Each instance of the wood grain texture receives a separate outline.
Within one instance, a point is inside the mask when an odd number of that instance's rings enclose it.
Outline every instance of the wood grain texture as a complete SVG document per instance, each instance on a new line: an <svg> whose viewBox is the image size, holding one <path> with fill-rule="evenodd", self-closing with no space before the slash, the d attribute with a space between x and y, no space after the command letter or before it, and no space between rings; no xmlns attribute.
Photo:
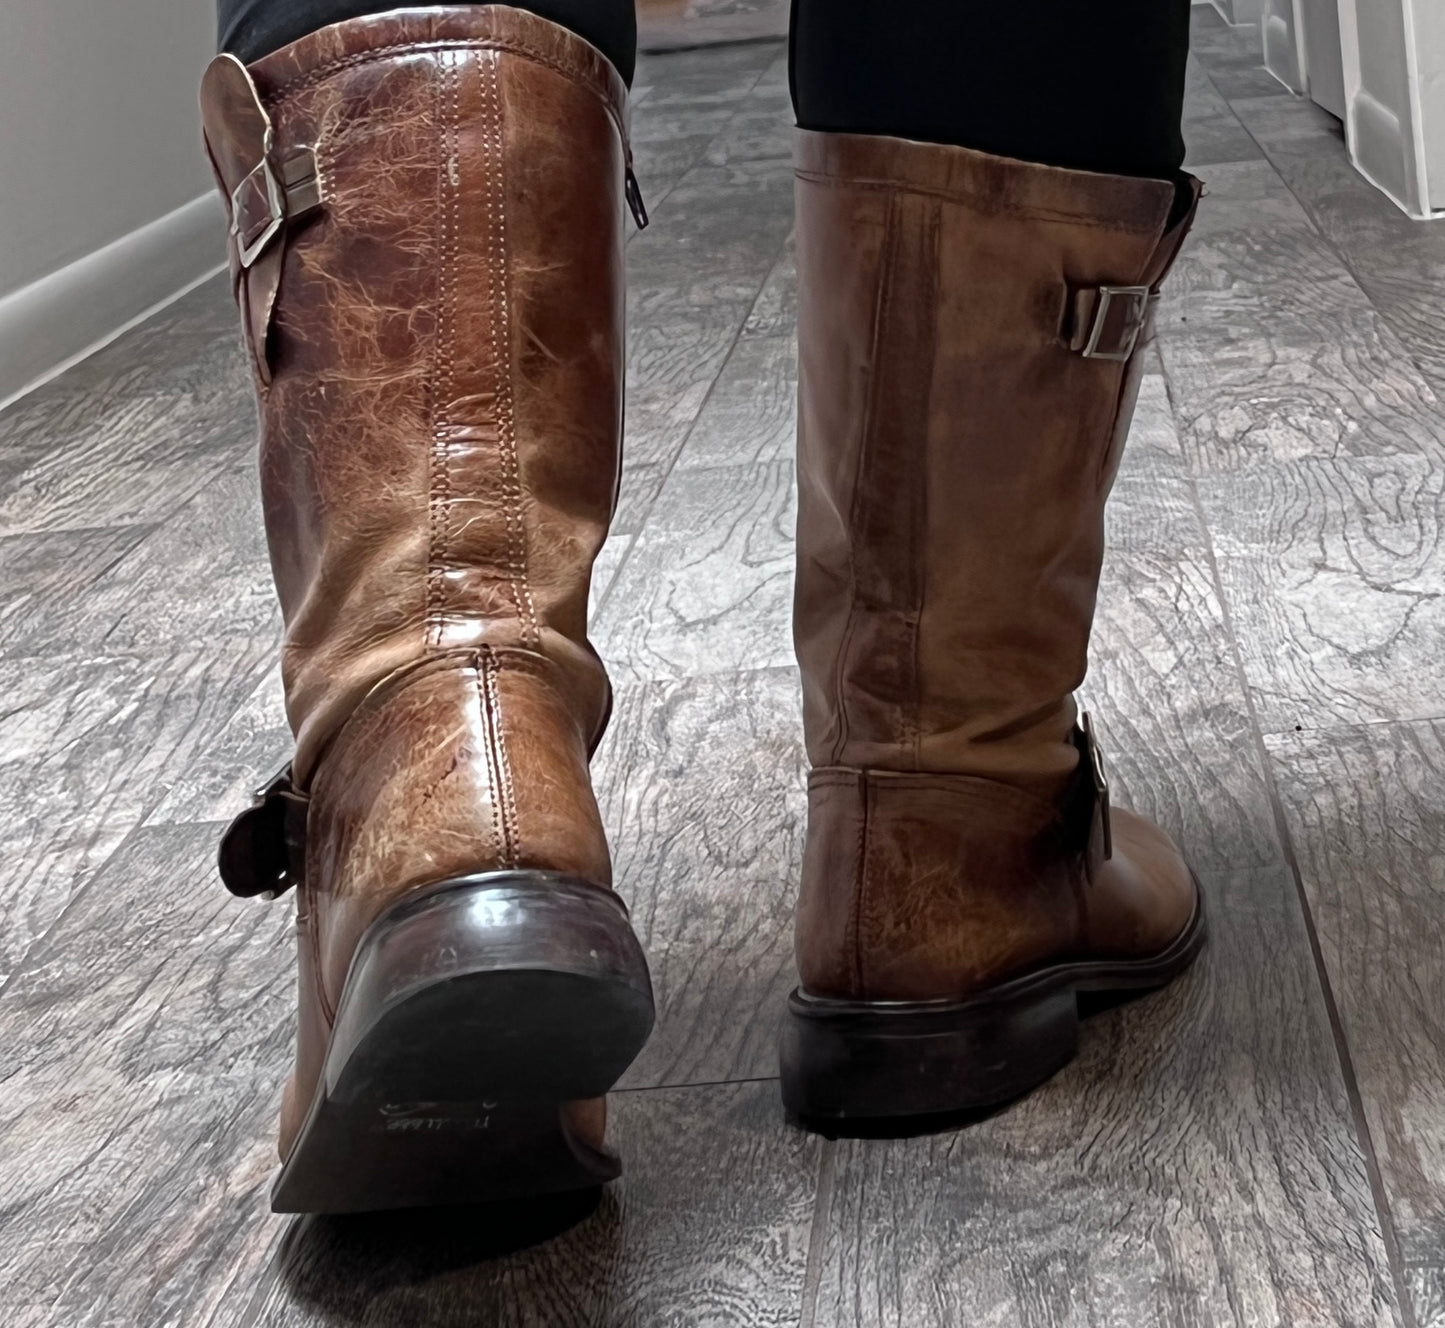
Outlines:
<svg viewBox="0 0 1445 1328"><path fill-rule="evenodd" d="M7 1323L50 1326L204 1324L223 1307L233 1277L253 1270L275 1238L276 1223L264 1216L265 1191L274 1162L274 1120L292 1035L290 907L249 907L229 897L213 875L214 825L139 831L125 843L0 995L0 1212L0 1279Z"/></svg>
<svg viewBox="0 0 1445 1328"><path fill-rule="evenodd" d="M255 459L249 455L227 465L166 520L87 585L78 583L68 595L52 595L45 615L6 643L18 653L35 654L162 652L192 645L238 642L279 646L281 624L264 536Z"/></svg>
<svg viewBox="0 0 1445 1328"><path fill-rule="evenodd" d="M156 528L147 526L120 526L0 537L0 655L9 658L33 652L36 642L54 641L52 623L68 614L75 598L87 593L97 580L102 579Z"/></svg>
<svg viewBox="0 0 1445 1328"><path fill-rule="evenodd" d="M785 52L776 41L641 57L633 143L654 226L629 238L630 390L622 506L594 588L598 645L620 686L595 775L619 873L653 963L661 1022L611 1108L627 1174L594 1212L538 1207L290 1224L266 1212L279 1089L290 1060L294 962L290 908L233 902L213 878L220 827L290 750L275 668L276 618L255 504L252 406L224 280L206 286L0 416L0 973L13 974L0 994L0 1319L7 1328L444 1328L464 1324L662 1328L1022 1326L1401 1328L1383 1235L1394 1234L1415 1324L1445 1328L1445 1118L1439 950L1445 736L1438 723L1373 723L1445 714L1440 654L1442 443L1439 228L1412 227L1379 208L1317 116L1262 73L1251 37L1198 12L1184 128L1211 195L1162 312L1115 498L1086 703L1099 717L1118 798L1160 818L1204 871L1215 936L1200 969L1169 991L1091 1022L1080 1061L1043 1091L975 1128L927 1139L824 1144L785 1126L771 1081L782 998L793 982L790 914L803 826L801 733L791 639L794 271ZM1376 1210L1306 931L1271 810L1270 775L1288 820L1381 1161L1385 1202ZM1266 770L1252 714L1274 731Z"/></svg>
<svg viewBox="0 0 1445 1328"><path fill-rule="evenodd" d="M1438 296L1445 279L1445 229L1411 219L1353 168L1344 149L1341 123L1306 99L1277 97L1240 100L1234 109L1326 239L1340 251L1361 286L1438 395L1445 395L1445 307Z"/></svg>
<svg viewBox="0 0 1445 1328"><path fill-rule="evenodd" d="M29 945L50 926L75 891L165 795L168 781L181 778L271 666L273 652L268 644L199 648L170 655L73 656L36 663L25 660L0 662L0 815L0 904L6 919L0 934L0 973L11 971Z"/></svg>
<svg viewBox="0 0 1445 1328"><path fill-rule="evenodd" d="M629 1168L593 1215L549 1245L502 1255L552 1227L530 1229L527 1207L291 1223L266 1211L280 1083L291 1052L291 909L235 901L215 882L209 860L216 825L140 830L76 902L0 999L0 1270L7 1324L38 1328L356 1324L635 1325L789 1325L797 1322L819 1144L781 1128L773 1084L752 1084L615 1097L611 1130Z"/></svg>
<svg viewBox="0 0 1445 1328"><path fill-rule="evenodd" d="M790 460L795 454L797 411L797 349L794 337L744 337L736 341L696 419L678 464L686 468Z"/></svg>
<svg viewBox="0 0 1445 1328"><path fill-rule="evenodd" d="M1445 713L1445 671L1441 667L1441 644L1445 639L1445 467L1422 458L1372 457L1261 468L1249 475L1209 477L1200 481L1200 490L1243 661L1264 732L1310 729L1334 724L1427 717Z"/></svg>
<svg viewBox="0 0 1445 1328"><path fill-rule="evenodd" d="M1370 1192L1292 884L1282 869L1207 876L1213 937L1199 965L1167 991L1089 1022L1080 1059L1042 1090L990 1120L965 1130L909 1141L840 1141L815 1324L819 1328L948 1328L964 1323L1016 1328L1308 1325L1312 1328L1384 1328L1399 1322Z"/></svg>
<svg viewBox="0 0 1445 1328"><path fill-rule="evenodd" d="M1221 95L1195 55L1191 54L1187 65L1182 127L1186 148L1184 169L1207 175L1207 166L1220 163L1256 160L1262 155L1260 147L1238 119L1227 100Z"/></svg>
<svg viewBox="0 0 1445 1328"><path fill-rule="evenodd" d="M619 693L612 726L596 764L596 785L614 856L616 880L649 956L660 1019L652 1040L623 1082L632 1088L775 1076L776 1033L787 993L796 985L792 949L792 909L800 865L805 808L799 686L795 669L782 668L624 687Z"/></svg>
<svg viewBox="0 0 1445 1328"><path fill-rule="evenodd" d="M1263 464L1333 457L1445 456L1445 425L1434 393L1392 330L1359 287L1340 255L1320 236L1282 180L1266 161L1212 167L1195 230L1165 290L1158 317L1160 347L1190 464L1201 474L1245 470Z"/></svg>
<svg viewBox="0 0 1445 1328"><path fill-rule="evenodd" d="M1230 100L1249 96L1276 95L1284 91L1283 85L1264 67L1258 26L1252 24L1233 27L1209 4L1199 4L1191 9L1190 49L1222 94Z"/></svg>
<svg viewBox="0 0 1445 1328"><path fill-rule="evenodd" d="M638 11L638 43L646 51L689 50L698 46L710 46L784 38L788 34L789 0L639 0Z"/></svg>
<svg viewBox="0 0 1445 1328"><path fill-rule="evenodd" d="M627 411L624 446L624 465L627 477L637 476L637 484L645 490L652 479L647 501L651 503L663 478L680 452L732 348L752 300L748 298L703 300L692 313L642 315L634 318L629 338Z"/></svg>
<svg viewBox="0 0 1445 1328"><path fill-rule="evenodd" d="M295 1229L245 1303L237 1303L213 1324L263 1328L344 1325L348 1328L388 1328L395 1324L425 1324L429 1328L642 1328L792 1328L800 1319L819 1141L782 1129L774 1084L743 1084L614 1095L609 1133L626 1160L623 1179L608 1190L596 1212L573 1230L538 1248L495 1257L494 1250L526 1233L526 1210L493 1217L388 1218L312 1224Z"/></svg>
<svg viewBox="0 0 1445 1328"><path fill-rule="evenodd" d="M10 407L0 421L0 534L154 522L168 515L228 462L252 447L256 425L250 385L234 325L235 314L225 282L218 276L62 376Z"/></svg>
<svg viewBox="0 0 1445 1328"><path fill-rule="evenodd" d="M673 471L594 625L594 638L616 680L636 682L788 666L792 664L791 623L794 526L793 471L791 461L759 465Z"/></svg>
<svg viewBox="0 0 1445 1328"><path fill-rule="evenodd" d="M1271 736L1269 747L1325 963L1352 1053L1366 1115L1395 1221L1416 1320L1421 1326L1445 1324L1445 961L1445 723L1382 724Z"/></svg>
<svg viewBox="0 0 1445 1328"><path fill-rule="evenodd" d="M797 312L797 276L794 239L790 233L785 245L773 264L744 325L742 337L786 337L795 335Z"/></svg>
<svg viewBox="0 0 1445 1328"><path fill-rule="evenodd" d="M1127 476L1118 483L1108 511L1109 543L1091 652L1091 670L1078 700L1097 720L1117 800L1153 817L1177 835L1195 869L1213 871L1265 867L1282 862L1246 699L1237 674L1202 526L1186 480Z"/></svg>
<svg viewBox="0 0 1445 1328"><path fill-rule="evenodd" d="M144 819L147 826L228 821L251 805L253 792L263 786L290 760L293 742L285 711L279 664L273 666L190 762L170 772L158 783L159 800Z"/></svg>

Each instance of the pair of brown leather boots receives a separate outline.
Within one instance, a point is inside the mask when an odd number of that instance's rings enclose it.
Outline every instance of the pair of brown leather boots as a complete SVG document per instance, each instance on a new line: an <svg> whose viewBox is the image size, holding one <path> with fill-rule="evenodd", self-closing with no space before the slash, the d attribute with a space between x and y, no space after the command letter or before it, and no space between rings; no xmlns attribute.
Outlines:
<svg viewBox="0 0 1445 1328"><path fill-rule="evenodd" d="M607 677L585 633L590 572L615 506L623 400L625 200L635 203L623 82L597 50L557 25L504 5L401 10L327 28L248 67L224 55L208 69L202 95L207 150L229 205L231 268L262 408L261 474L272 560L287 625L283 674L296 758L222 845L223 879L242 896L297 890L300 993L298 1056L283 1107L278 1210L339 1212L595 1186L619 1171L604 1142L604 1097L642 1047L654 1019L646 962L617 894L587 767L611 708ZM797 174L801 381L796 635L812 776L796 944L800 978L781 1044L783 1098L795 1117L828 1128L998 1104L1043 1081L1074 1053L1080 991L1157 987L1184 969L1204 937L1197 888L1175 845L1155 826L1110 805L1100 756L1070 697L1083 675L1102 553L1103 510L1128 426L1155 294L1184 236L1172 183L1072 172L894 138L801 133Z"/></svg>

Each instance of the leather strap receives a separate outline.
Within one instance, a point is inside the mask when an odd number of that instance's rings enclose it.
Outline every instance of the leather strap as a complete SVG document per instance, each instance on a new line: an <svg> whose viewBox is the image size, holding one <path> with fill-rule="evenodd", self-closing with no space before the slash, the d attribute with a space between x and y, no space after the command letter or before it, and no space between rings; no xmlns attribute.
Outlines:
<svg viewBox="0 0 1445 1328"><path fill-rule="evenodd" d="M1073 290L1067 341L1070 349L1084 357L1126 362L1133 354L1152 316L1153 308L1159 297L1146 286L1103 286Z"/></svg>
<svg viewBox="0 0 1445 1328"><path fill-rule="evenodd" d="M303 881L309 797L295 788L289 764L255 794L253 805L234 820L221 840L218 858L219 871L226 888L237 897L275 899Z"/></svg>
<svg viewBox="0 0 1445 1328"><path fill-rule="evenodd" d="M324 204L324 189L313 147L301 146L280 159L276 153L274 127L249 70L233 56L223 53L210 62L202 81L201 104L207 152L227 206L230 223L228 246L233 292L241 309L257 375L263 384L270 384L269 334L288 233L300 221L315 214Z"/></svg>
<svg viewBox="0 0 1445 1328"><path fill-rule="evenodd" d="M1082 833L1085 837L1085 856L1089 879L1094 879L1102 865L1113 856L1110 789L1102 751L1097 741L1090 714L1084 712L1073 736L1080 753L1080 817Z"/></svg>
<svg viewBox="0 0 1445 1328"><path fill-rule="evenodd" d="M1184 216L1162 235L1138 284L1072 288L1066 301L1062 338L1070 350L1084 357L1116 361L1129 361L1149 328L1159 296L1159 288L1189 232L1196 209L1192 204ZM1201 183L1191 176L1186 179L1195 206L1202 191Z"/></svg>

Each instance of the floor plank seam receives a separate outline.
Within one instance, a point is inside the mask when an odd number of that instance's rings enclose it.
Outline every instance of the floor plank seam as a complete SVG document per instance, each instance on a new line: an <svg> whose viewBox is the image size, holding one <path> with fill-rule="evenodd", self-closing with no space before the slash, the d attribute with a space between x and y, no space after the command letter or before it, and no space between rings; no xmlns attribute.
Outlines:
<svg viewBox="0 0 1445 1328"><path fill-rule="evenodd" d="M1278 846L1293 883L1320 994L1322 998L1357 1141L1362 1156L1402 1328L1420 1328L1410 1294L1393 1211L1387 1193L1359 1087L1353 1056L1345 1033L1290 830L1254 702L1254 693L1246 675L1211 531L1194 477L1189 478L1189 490L1204 537L1204 553L1220 608L1236 680L1242 690L1255 750L1270 805Z"/></svg>
<svg viewBox="0 0 1445 1328"><path fill-rule="evenodd" d="M836 1169L837 1140L823 1140L820 1149L812 1219L809 1229L799 1328L816 1328L818 1294L821 1285L828 1227L830 1222Z"/></svg>
<svg viewBox="0 0 1445 1328"><path fill-rule="evenodd" d="M684 436L663 469L661 477L638 522L637 536L642 534L698 426L715 394L729 362L736 351L752 312L756 308L779 257L786 252L787 240L759 281L747 311L739 322L728 343L727 353L720 360L718 369L709 382L707 390L687 426Z"/></svg>
<svg viewBox="0 0 1445 1328"><path fill-rule="evenodd" d="M1386 307L1379 303L1369 283L1363 278L1349 255L1326 231L1309 200L1300 193L1277 164L1275 155L1268 143L1260 138L1236 112L1234 101L1221 92L1212 72L1201 62L1205 75L1241 129L1255 144L1264 160L1299 207L1315 234L1337 259L1370 308L1386 327L1395 333L1411 365L1426 384L1432 381L1428 370Z"/></svg>

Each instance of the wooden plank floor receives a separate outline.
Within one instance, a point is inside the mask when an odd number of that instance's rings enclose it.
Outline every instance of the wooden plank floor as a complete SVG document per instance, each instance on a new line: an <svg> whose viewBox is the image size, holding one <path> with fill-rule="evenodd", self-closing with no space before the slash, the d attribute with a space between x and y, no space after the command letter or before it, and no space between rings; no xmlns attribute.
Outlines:
<svg viewBox="0 0 1445 1328"><path fill-rule="evenodd" d="M1260 71L1254 38L1198 6L1186 122L1191 164L1209 185L1203 216L1166 298L1116 499L1088 701L1104 726L1121 794L1179 834L1202 874L1215 929L1199 968L1167 992L1092 1020L1079 1061L1027 1101L969 1130L907 1141L822 1141L785 1125L773 1081L777 1019L792 978L789 921L803 827L797 681L789 641L795 309L786 65L774 0L659 0L652 46L687 48L690 14L713 47L644 54L635 93L636 157L655 225L631 241L628 433L622 508L596 579L595 636L617 682L617 709L596 773L621 879L652 959L661 1016L656 1036L612 1100L613 1133L628 1170L596 1207L290 1221L267 1211L275 1114L290 1053L293 965L288 908L230 900L211 867L219 828L288 752L275 663L278 632L253 477L252 405L224 283L212 281L0 415L0 1320L8 1328L451 1328L459 1325L1098 1328L1445 1326L1445 225L1411 224L1349 168L1335 123Z"/></svg>

